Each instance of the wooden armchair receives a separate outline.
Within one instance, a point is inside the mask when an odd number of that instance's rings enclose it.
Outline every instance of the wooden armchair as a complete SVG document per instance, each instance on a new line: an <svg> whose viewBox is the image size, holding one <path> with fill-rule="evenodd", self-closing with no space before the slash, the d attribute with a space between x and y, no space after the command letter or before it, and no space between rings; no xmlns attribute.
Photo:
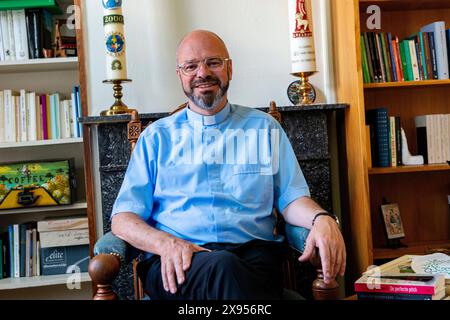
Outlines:
<svg viewBox="0 0 450 320"><path fill-rule="evenodd" d="M94 256L91 260L89 266L89 273L93 281L96 291L94 296L94 300L116 300L118 298L112 288L112 283L119 273L121 266L127 265L132 261L133 267L133 277L134 283L135 299L139 300L143 299L145 295L142 288L141 282L137 275L136 268L139 261L140 252L122 240L115 236L112 232L108 232L99 239L95 245L94 252ZM304 248L306 239L309 233L309 229L293 226L286 223L274 208L278 221L277 232L284 234L289 244L292 249L292 253L283 265L284 277L284 287L283 298L292 300L303 299L297 292L297 284L295 272L295 264L298 263L297 258ZM338 283L334 280L329 284L325 284L320 264L320 258L317 250L315 255L310 261L315 268L317 273L317 277L312 284L312 294L315 300L329 300L338 299L339 292ZM128 139L131 145L132 151L139 136L143 129L137 112L133 111L131 120L128 124ZM269 113L281 123L281 115L276 109L276 105L272 102L270 108ZM184 108L187 105L182 105L173 112L174 113Z"/></svg>

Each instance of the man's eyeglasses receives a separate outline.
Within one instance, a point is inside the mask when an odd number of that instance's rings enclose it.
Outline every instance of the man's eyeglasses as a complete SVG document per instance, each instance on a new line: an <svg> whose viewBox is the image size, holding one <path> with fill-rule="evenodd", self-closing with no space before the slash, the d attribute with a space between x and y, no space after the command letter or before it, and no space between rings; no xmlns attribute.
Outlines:
<svg viewBox="0 0 450 320"><path fill-rule="evenodd" d="M184 75L189 76L195 75L200 67L201 64L204 64L209 70L214 71L222 71L224 67L226 61L231 61L231 59L229 58L224 58L215 57L211 58L207 58L202 61L197 61L187 62L181 65L176 66Z"/></svg>

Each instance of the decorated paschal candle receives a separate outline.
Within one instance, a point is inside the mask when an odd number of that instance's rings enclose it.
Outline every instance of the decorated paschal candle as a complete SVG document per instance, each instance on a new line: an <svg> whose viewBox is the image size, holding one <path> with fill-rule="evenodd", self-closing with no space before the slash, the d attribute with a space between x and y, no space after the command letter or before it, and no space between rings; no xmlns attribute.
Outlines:
<svg viewBox="0 0 450 320"><path fill-rule="evenodd" d="M105 35L106 65L106 70L107 80L120 80L127 79L126 52L126 47L124 33L124 19L122 13L122 0L102 0L102 3L104 10L103 22Z"/></svg>
<svg viewBox="0 0 450 320"><path fill-rule="evenodd" d="M314 41L312 32L310 22L306 8L305 0L288 0L289 20L289 33L291 49L292 74L303 72L316 72L316 63Z"/></svg>

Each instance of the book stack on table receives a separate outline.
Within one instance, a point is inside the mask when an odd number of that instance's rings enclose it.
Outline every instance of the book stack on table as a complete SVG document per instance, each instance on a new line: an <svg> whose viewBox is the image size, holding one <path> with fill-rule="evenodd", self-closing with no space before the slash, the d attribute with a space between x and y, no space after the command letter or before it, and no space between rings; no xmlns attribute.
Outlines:
<svg viewBox="0 0 450 320"><path fill-rule="evenodd" d="M440 300L445 298L450 288L449 284L450 276L448 269L448 264L450 257L444 254L439 253L425 256L418 256L406 255L378 267L373 268L365 272L354 284L355 291L357 295L358 300Z"/></svg>
<svg viewBox="0 0 450 320"><path fill-rule="evenodd" d="M442 300L445 296L445 275L433 275L419 274L411 275L396 273L380 273L382 274L364 275L355 282L355 290L357 294L358 300Z"/></svg>

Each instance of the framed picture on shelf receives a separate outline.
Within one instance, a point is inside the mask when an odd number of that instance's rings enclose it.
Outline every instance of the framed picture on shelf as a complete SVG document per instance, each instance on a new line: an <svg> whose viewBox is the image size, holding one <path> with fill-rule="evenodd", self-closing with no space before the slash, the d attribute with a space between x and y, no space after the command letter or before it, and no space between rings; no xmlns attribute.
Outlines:
<svg viewBox="0 0 450 320"><path fill-rule="evenodd" d="M404 238L405 236L404 230L399 209L398 204L385 204L381 206L381 210L388 240Z"/></svg>

